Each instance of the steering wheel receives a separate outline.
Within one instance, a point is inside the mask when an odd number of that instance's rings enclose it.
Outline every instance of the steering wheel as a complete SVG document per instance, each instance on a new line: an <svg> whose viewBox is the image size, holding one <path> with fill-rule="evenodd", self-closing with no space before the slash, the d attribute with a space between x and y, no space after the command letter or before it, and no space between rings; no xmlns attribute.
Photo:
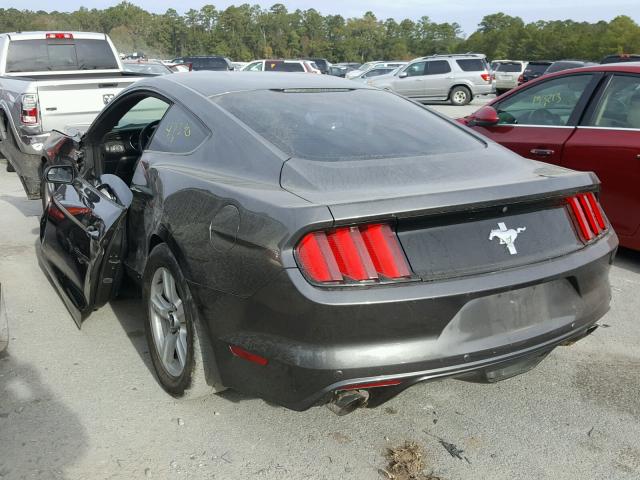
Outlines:
<svg viewBox="0 0 640 480"><path fill-rule="evenodd" d="M533 111L529 119L532 123L540 125L553 125L560 124L560 117L544 108Z"/></svg>
<svg viewBox="0 0 640 480"><path fill-rule="evenodd" d="M138 142L138 148L141 154L144 151L148 143L161 120L155 120L146 125L139 133Z"/></svg>

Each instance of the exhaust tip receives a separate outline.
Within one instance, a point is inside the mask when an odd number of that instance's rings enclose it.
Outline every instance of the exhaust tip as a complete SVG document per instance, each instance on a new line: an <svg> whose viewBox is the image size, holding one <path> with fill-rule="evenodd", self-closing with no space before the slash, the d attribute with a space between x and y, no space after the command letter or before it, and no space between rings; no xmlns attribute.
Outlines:
<svg viewBox="0 0 640 480"><path fill-rule="evenodd" d="M331 401L327 404L327 408L335 414L339 416L343 416L348 414L359 408L362 408L366 406L369 399L369 392L366 390L351 390L347 391L343 391L335 394Z"/></svg>

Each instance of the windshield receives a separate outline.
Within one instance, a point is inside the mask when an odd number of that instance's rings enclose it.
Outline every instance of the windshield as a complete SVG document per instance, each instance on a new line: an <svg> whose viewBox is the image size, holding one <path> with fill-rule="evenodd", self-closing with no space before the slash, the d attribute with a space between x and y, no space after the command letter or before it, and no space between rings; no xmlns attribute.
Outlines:
<svg viewBox="0 0 640 480"><path fill-rule="evenodd" d="M7 73L50 71L87 70L108 69L118 69L117 60L107 40L85 39L37 39L35 40L19 40L10 42L7 54L6 69Z"/></svg>
<svg viewBox="0 0 640 480"><path fill-rule="evenodd" d="M358 66L358 70L365 71L380 63L381 62L375 61L377 62L368 62L364 64L362 64L359 68Z"/></svg>
<svg viewBox="0 0 640 480"><path fill-rule="evenodd" d="M153 63L128 63L124 62L123 66L125 70L138 73L142 73L158 75L163 75L168 74L173 72L169 68L161 64Z"/></svg>
<svg viewBox="0 0 640 480"><path fill-rule="evenodd" d="M357 89L320 90L316 89L296 89L292 90L267 90L233 93L212 97L213 101L243 122L256 132L288 155L314 160L329 161L358 160L419 156L467 151L482 148L483 144L473 136L439 117L425 108L400 97L379 90Z"/></svg>

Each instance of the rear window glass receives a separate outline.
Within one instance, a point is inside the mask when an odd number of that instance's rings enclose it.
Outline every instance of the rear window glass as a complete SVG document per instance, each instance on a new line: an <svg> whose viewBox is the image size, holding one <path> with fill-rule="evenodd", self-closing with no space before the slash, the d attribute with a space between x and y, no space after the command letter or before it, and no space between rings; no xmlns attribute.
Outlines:
<svg viewBox="0 0 640 480"><path fill-rule="evenodd" d="M501 72L520 72L522 68L522 64L518 63L499 63L496 68L496 71Z"/></svg>
<svg viewBox="0 0 640 480"><path fill-rule="evenodd" d="M486 69L486 61L482 59L460 59L456 61L459 67L464 71L481 71Z"/></svg>
<svg viewBox="0 0 640 480"><path fill-rule="evenodd" d="M203 59L203 63L206 67L218 70L223 70L228 69L228 66L227 61L221 58L205 58L207 59Z"/></svg>
<svg viewBox="0 0 640 480"><path fill-rule="evenodd" d="M103 40L91 39L57 40L38 39L10 41L7 56L6 69L8 73L46 71L84 70L109 69L118 69L117 61L107 41Z"/></svg>
<svg viewBox="0 0 640 480"><path fill-rule="evenodd" d="M566 70L568 69L584 67L585 65L579 62L554 62L546 71L546 73L551 73Z"/></svg>
<svg viewBox="0 0 640 480"><path fill-rule="evenodd" d="M528 73L544 73L549 68L549 64L530 64L526 67L525 72Z"/></svg>
<svg viewBox="0 0 640 480"><path fill-rule="evenodd" d="M267 64L270 67L266 70L268 71L294 72L304 72L304 69L301 63L291 62L275 62L275 65L272 61Z"/></svg>
<svg viewBox="0 0 640 480"><path fill-rule="evenodd" d="M395 95L383 91L362 89L323 91L305 90L266 90L226 94L211 99L288 155L312 160L329 161L356 160L418 156L466 151L483 148L482 142L422 107Z"/></svg>

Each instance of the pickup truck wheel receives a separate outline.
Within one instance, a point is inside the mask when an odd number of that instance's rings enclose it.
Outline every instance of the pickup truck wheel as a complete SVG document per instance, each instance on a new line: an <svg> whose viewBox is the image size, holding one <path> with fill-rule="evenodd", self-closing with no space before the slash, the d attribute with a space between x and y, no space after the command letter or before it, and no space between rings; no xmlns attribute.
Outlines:
<svg viewBox="0 0 640 480"><path fill-rule="evenodd" d="M176 397L197 398L213 393L213 388L207 385L203 365L203 360L200 346L199 323L197 309L184 276L174 256L166 244L160 244L151 251L143 277L143 298L147 306L146 338L153 365L160 384L167 392Z"/></svg>
<svg viewBox="0 0 640 480"><path fill-rule="evenodd" d="M472 99L471 93L467 87L461 86L457 86L452 89L450 95L450 103L455 106L462 106L468 104Z"/></svg>
<svg viewBox="0 0 640 480"><path fill-rule="evenodd" d="M1 125L0 128L2 128L6 139L0 141L9 143L14 141L12 135L11 131L9 129L8 125L5 123L5 125ZM2 153L0 153L0 158L5 158L6 162L7 162L6 167L6 172L15 172L15 169L11 163L8 158L4 157ZM0 115L0 121L2 122L6 122L3 116Z"/></svg>

